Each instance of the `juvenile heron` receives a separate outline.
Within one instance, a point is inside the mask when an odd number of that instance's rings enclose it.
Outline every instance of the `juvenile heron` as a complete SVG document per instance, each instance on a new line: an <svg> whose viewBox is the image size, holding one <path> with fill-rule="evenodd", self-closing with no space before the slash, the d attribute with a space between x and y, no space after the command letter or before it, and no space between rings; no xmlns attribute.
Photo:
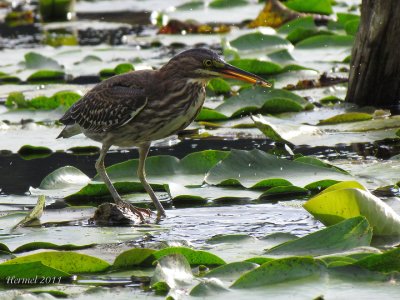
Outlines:
<svg viewBox="0 0 400 300"><path fill-rule="evenodd" d="M127 147L137 146L139 153L139 163L137 174L144 188L151 198L157 210L157 218L165 217L165 211L146 179L145 170L145 161L152 141L167 137L187 127L194 119L199 112L204 102L206 93L205 88L210 79L221 76L245 81L265 87L271 87L270 83L266 82L263 78L237 68L227 63L213 51L201 48L196 48L185 51L175 56L166 64L158 70L145 70L135 71L115 76L103 81L96 86L70 108L60 120L65 126L59 136L65 138L81 133L94 140L102 143L100 154L95 166L98 173L101 177L109 190L117 206L131 211L139 216L142 221L144 211L122 200L109 178L105 170L104 159L109 149L112 145Z"/></svg>

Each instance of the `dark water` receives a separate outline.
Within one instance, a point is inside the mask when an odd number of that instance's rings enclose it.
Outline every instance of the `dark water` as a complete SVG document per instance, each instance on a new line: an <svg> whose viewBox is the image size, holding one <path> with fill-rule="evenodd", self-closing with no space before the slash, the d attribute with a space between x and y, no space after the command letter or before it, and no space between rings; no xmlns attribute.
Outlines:
<svg viewBox="0 0 400 300"><path fill-rule="evenodd" d="M80 155L62 152L56 152L51 155L44 158L40 158L29 160L23 159L19 154L4 155L0 155L0 189L3 194L23 194L28 191L30 186L37 187L45 176L57 169L64 166L74 166L81 170L92 178L96 173L94 165L99 153ZM155 155L170 155L181 158L192 152L212 149L215 150L222 150L239 149L246 150L259 149L268 152L280 153L279 148L269 140L265 139L238 139L234 140L216 139L202 139L200 140L183 140L179 143L173 146L153 147L150 151L150 156ZM315 147L299 146L294 149L295 154L314 155L323 159L333 160L338 159L365 159L374 158L387 159L394 155L400 153L400 144L396 141L388 140L380 143L365 144L339 145L335 147ZM106 158L106 166L139 157L136 149L130 149L121 151L110 151Z"/></svg>

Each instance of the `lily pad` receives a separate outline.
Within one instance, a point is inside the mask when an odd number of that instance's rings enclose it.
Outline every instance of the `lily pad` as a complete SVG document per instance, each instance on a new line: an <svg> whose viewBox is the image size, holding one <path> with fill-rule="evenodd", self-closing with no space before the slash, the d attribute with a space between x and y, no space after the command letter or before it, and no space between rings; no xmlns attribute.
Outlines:
<svg viewBox="0 0 400 300"><path fill-rule="evenodd" d="M238 59L228 62L232 65L251 73L258 74L262 74L269 75L279 73L282 71L282 67L279 65L275 63L267 61L264 61L256 59Z"/></svg>
<svg viewBox="0 0 400 300"><path fill-rule="evenodd" d="M231 97L231 98L215 108L214 110L217 114L217 119L220 119L220 115L224 115L226 119L236 117L247 114L260 111L270 113L295 112L302 111L305 107L307 103L302 97L288 91L275 89L261 89L257 88L255 89L249 88L241 91L239 95ZM212 119L216 117L212 115L204 117L198 116L196 120L203 120Z"/></svg>
<svg viewBox="0 0 400 300"><path fill-rule="evenodd" d="M113 264L113 268L123 269L124 268L130 268L134 266L151 266L155 258L153 254L156 250L144 248L135 248L125 251L117 256Z"/></svg>
<svg viewBox="0 0 400 300"><path fill-rule="evenodd" d="M236 150L232 150L227 158L210 170L205 179L206 183L217 185L241 185L247 188L264 188L278 186L283 186L282 179L287 181L289 186L291 184L301 187L318 180L327 179L331 179L342 180L349 179L349 176L335 170L328 168L305 164L280 158L255 149L251 151Z"/></svg>
<svg viewBox="0 0 400 300"><path fill-rule="evenodd" d="M322 269L320 264L312 258L308 257L290 257L270 261L265 263L256 269L244 274L232 284L231 288L252 288L274 284L307 277L314 275L320 275Z"/></svg>
<svg viewBox="0 0 400 300"><path fill-rule="evenodd" d="M372 230L366 218L360 216L354 218L348 219L329 227L310 234L292 241L289 241L267 250L267 255L320 255L340 252L362 246L369 246L372 238Z"/></svg>
<svg viewBox="0 0 400 300"><path fill-rule="evenodd" d="M230 44L231 46L236 48L241 51L250 51L255 50L259 51L261 50L268 51L272 52L278 49L289 48L292 46L290 42L278 36L274 35L267 35L260 32L254 32L256 33L251 33L243 35L231 41Z"/></svg>
<svg viewBox="0 0 400 300"><path fill-rule="evenodd" d="M167 255L176 254L181 254L186 258L190 265L209 265L213 266L224 265L225 261L213 254L205 251L198 250L194 250L189 248L181 247L170 247L168 248L162 249L152 254L157 260Z"/></svg>
<svg viewBox="0 0 400 300"><path fill-rule="evenodd" d="M320 121L318 125L336 124L340 123L353 122L369 120L370 120L374 117L371 114L355 112L350 113L340 114Z"/></svg>
<svg viewBox="0 0 400 300"><path fill-rule="evenodd" d="M355 217L360 215L365 216L368 221L373 228L375 235L400 235L400 217L391 207L369 192L360 184L356 182L344 182L330 187L305 203L304 208L326 225L331 225L346 219Z"/></svg>
<svg viewBox="0 0 400 300"><path fill-rule="evenodd" d="M233 7L242 6L246 5L249 3L245 0L214 0L209 3L209 7L213 8L222 9Z"/></svg>
<svg viewBox="0 0 400 300"><path fill-rule="evenodd" d="M56 277L57 281L59 277L63 278L67 278L72 276L66 272L57 269L46 265L39 261L30 262L11 264L0 264L0 280L5 281L11 278L15 278L15 284L25 284L29 285L36 284L40 285L40 279L45 278Z"/></svg>
<svg viewBox="0 0 400 300"><path fill-rule="evenodd" d="M61 70L62 66L55 60L51 58L35 52L29 52L25 54L25 63L27 68L32 69L42 69Z"/></svg>
<svg viewBox="0 0 400 300"><path fill-rule="evenodd" d="M39 70L32 74L27 78L27 81L31 83L57 83L64 82L65 80L65 74L63 71L49 70Z"/></svg>
<svg viewBox="0 0 400 300"><path fill-rule="evenodd" d="M18 257L11 260L7 261L0 265L0 266L9 265L21 264L33 262L40 262L44 265L59 270L63 272L72 273L90 273L103 271L109 268L110 265L105 261L98 258L86 255L73 252L43 252L39 253Z"/></svg>
<svg viewBox="0 0 400 300"><path fill-rule="evenodd" d="M299 0L289 0L284 3L285 5L291 9L296 11L310 13L325 14L329 15L329 14L333 13L330 0L309 0L305 1Z"/></svg>
<svg viewBox="0 0 400 300"><path fill-rule="evenodd" d="M38 197L38 199L37 203L35 206L24 219L22 219L16 226L15 224L15 228L20 227L28 226L31 223L35 221L38 221L43 213L43 211L45 204L46 197L42 195Z"/></svg>
<svg viewBox="0 0 400 300"><path fill-rule="evenodd" d="M360 266L369 270L383 272L387 273L395 271L400 272L400 249L396 248L398 249L393 249L385 252L381 254L373 254L366 257L354 263L355 265Z"/></svg>

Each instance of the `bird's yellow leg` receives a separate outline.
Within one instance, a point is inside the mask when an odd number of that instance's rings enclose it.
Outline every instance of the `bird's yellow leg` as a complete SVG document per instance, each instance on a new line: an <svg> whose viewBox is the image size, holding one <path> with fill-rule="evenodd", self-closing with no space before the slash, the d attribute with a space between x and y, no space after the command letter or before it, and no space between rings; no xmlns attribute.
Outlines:
<svg viewBox="0 0 400 300"><path fill-rule="evenodd" d="M98 173L103 180L111 194L117 206L118 206L124 209L127 209L138 215L141 221L145 223L145 219L142 213L150 214L148 210L138 208L129 203L122 200L120 196L117 191L113 185L106 172L104 163L104 159L111 145L104 144L101 149L99 158L96 162L95 166Z"/></svg>
<svg viewBox="0 0 400 300"><path fill-rule="evenodd" d="M166 215L165 210L155 194L149 183L148 183L146 179L145 168L145 161L149 151L151 143L149 142L147 143L141 144L138 149L139 153L139 165L138 167L137 174L145 190L146 190L154 204L157 210L157 220L167 216Z"/></svg>

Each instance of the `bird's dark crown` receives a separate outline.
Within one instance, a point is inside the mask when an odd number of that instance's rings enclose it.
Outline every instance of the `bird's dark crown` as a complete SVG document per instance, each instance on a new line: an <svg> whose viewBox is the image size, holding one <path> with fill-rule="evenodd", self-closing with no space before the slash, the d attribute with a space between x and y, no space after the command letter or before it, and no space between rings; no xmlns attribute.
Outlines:
<svg viewBox="0 0 400 300"><path fill-rule="evenodd" d="M211 50L203 48L194 48L182 52L173 57L163 68L165 70L170 70L174 72L183 73L186 78L202 78L209 79L220 75L216 73L214 71L215 68L222 67L225 63L223 59L215 52Z"/></svg>

